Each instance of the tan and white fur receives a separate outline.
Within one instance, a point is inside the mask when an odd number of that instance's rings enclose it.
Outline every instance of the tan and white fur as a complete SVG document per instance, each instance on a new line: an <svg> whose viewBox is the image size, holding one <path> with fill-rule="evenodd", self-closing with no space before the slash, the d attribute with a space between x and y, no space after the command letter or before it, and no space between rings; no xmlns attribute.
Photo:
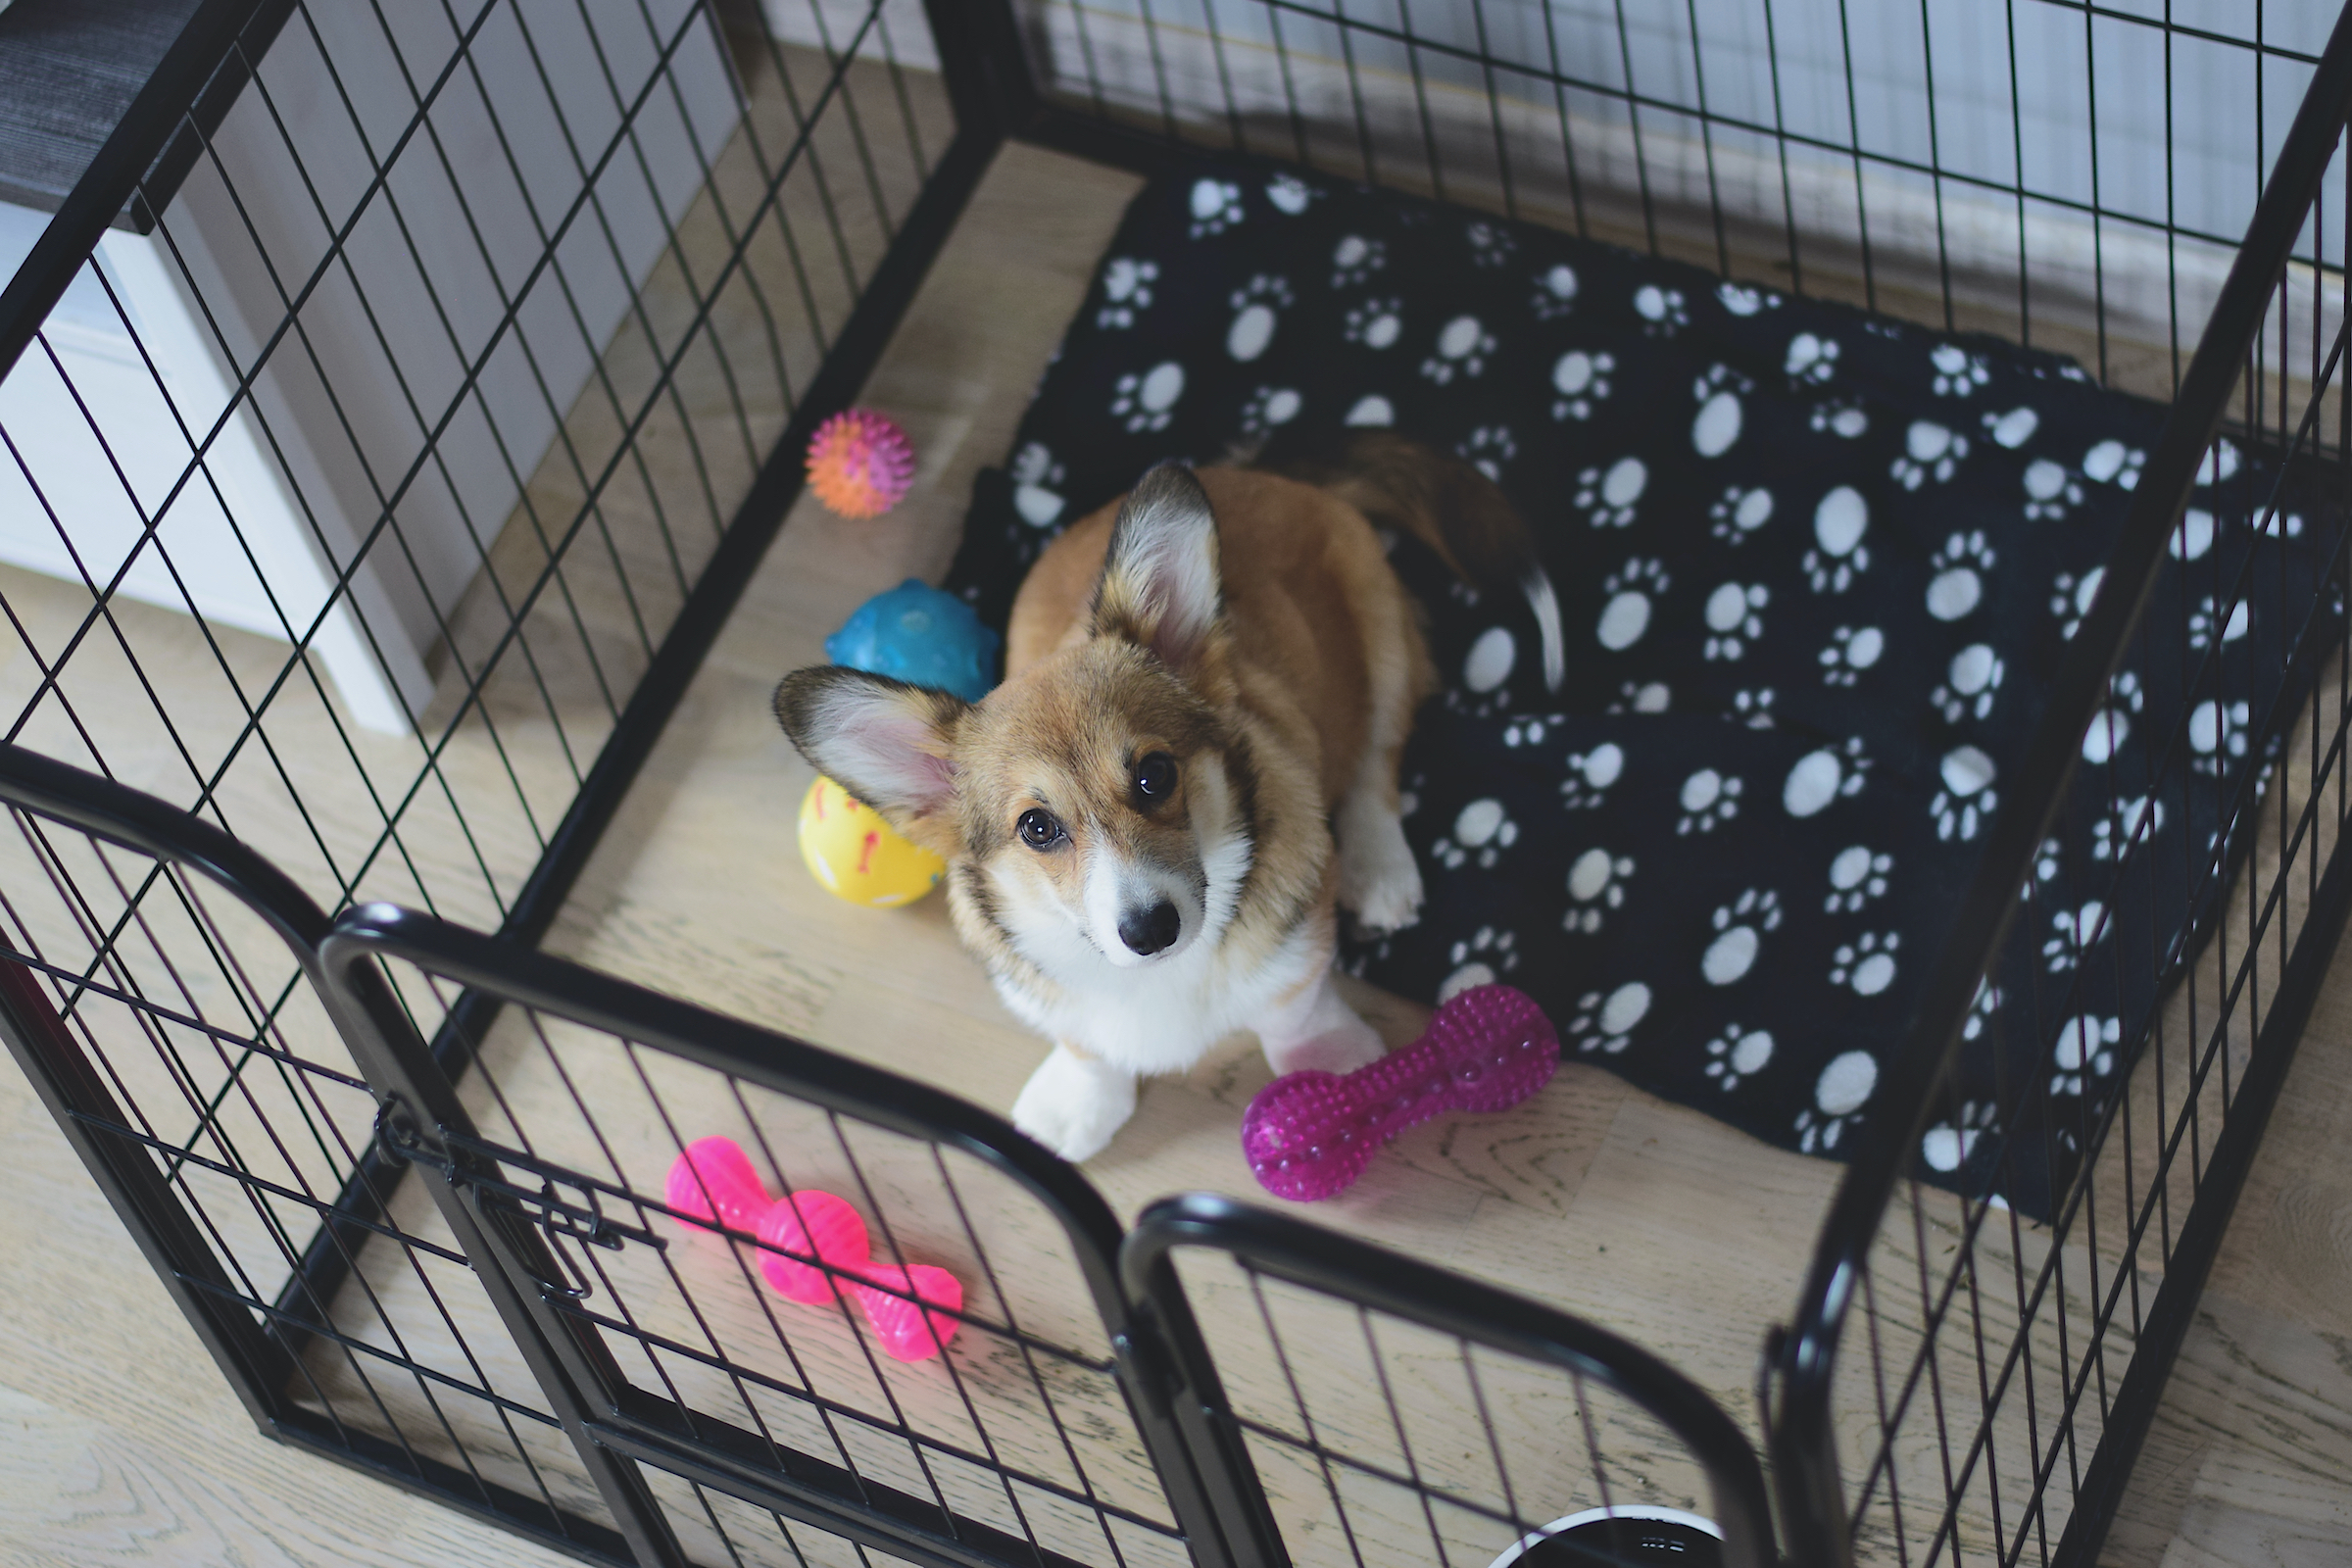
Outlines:
<svg viewBox="0 0 2352 1568"><path fill-rule="evenodd" d="M1014 1124L1071 1160L1097 1153L1132 1113L1141 1076L1184 1072L1226 1034L1254 1030L1273 1070L1348 1070L1378 1057L1383 1044L1333 988L1339 906L1375 932L1415 921L1423 887L1400 822L1396 766L1415 710L1437 685L1412 604L1392 570L1374 520L1423 536L1447 562L1519 586L1537 608L1553 685L1560 666L1556 605L1507 502L1468 466L1385 433L1359 433L1268 453L1252 467L1154 467L1128 496L1082 520L1050 545L1024 582L1011 614L1004 682L979 704L831 665L788 675L775 696L777 717L808 760L948 861L952 918L1011 1011L1054 1044L1014 1103Z"/></svg>

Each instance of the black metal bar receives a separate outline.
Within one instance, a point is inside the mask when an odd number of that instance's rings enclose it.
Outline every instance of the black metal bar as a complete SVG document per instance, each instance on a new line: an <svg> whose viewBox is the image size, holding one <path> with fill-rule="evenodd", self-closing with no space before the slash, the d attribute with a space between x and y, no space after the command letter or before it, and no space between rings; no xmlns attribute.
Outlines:
<svg viewBox="0 0 2352 1568"><path fill-rule="evenodd" d="M1778 1354L1779 1406L1770 1435L1776 1482L1792 1559L1838 1568L1852 1560L1848 1516L1837 1452L1831 1390L1840 1335L1868 1253L1961 1044L1961 1029L1979 983L1997 956L2037 848L2064 803L2085 731L2137 624L2209 445L2227 414L2241 367L2352 109L2352 11L2339 18L2138 487L2098 596L2063 665L2015 789L1998 817L1880 1096L1886 1110L1872 1121L1824 1224L1795 1318Z"/></svg>
<svg viewBox="0 0 2352 1568"><path fill-rule="evenodd" d="M1655 1355L1609 1332L1552 1308L1366 1242L1216 1195L1195 1194L1158 1200L1145 1209L1121 1250L1121 1269L1132 1295L1159 1302L1170 1290L1183 1301L1168 1255L1179 1246L1224 1250L1268 1275L1476 1344L1570 1372L1616 1390L1655 1417L1683 1442L1707 1474L1731 1568L1761 1568L1775 1561L1768 1493L1755 1452L1727 1414L1697 1386ZM1234 1425L1230 1409L1209 1411L1221 1424Z"/></svg>

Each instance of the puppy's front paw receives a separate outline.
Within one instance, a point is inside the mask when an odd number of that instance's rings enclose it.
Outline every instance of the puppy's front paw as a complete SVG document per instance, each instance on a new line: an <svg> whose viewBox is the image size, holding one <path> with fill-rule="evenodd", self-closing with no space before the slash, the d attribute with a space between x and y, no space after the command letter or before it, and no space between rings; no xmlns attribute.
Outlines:
<svg viewBox="0 0 2352 1568"><path fill-rule="evenodd" d="M1134 1077L1057 1046L1030 1077L1011 1109L1011 1119L1018 1129L1071 1162L1082 1161L1101 1152L1134 1111L1138 1096Z"/></svg>
<svg viewBox="0 0 2352 1568"><path fill-rule="evenodd" d="M1350 823L1340 844L1339 903L1353 912L1364 931L1378 936L1415 924L1424 899L1423 881L1398 818L1386 810L1364 813Z"/></svg>

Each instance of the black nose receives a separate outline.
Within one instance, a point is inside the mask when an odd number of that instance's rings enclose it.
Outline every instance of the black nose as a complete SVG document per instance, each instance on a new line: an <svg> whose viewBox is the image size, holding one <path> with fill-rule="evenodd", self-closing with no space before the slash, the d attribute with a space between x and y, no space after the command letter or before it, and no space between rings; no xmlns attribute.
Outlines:
<svg viewBox="0 0 2352 1568"><path fill-rule="evenodd" d="M1118 929L1122 941L1136 954L1149 956L1164 950L1176 941L1181 931L1181 916L1172 903L1162 900L1145 911L1130 910L1122 915Z"/></svg>

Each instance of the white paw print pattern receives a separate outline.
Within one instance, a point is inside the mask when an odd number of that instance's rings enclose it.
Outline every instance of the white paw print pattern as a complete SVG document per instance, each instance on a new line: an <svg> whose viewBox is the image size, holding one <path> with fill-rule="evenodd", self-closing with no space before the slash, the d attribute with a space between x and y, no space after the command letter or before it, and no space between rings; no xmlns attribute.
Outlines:
<svg viewBox="0 0 2352 1568"><path fill-rule="evenodd" d="M1450 384L1456 376L1475 377L1481 374L1497 343L1476 317L1465 314L1450 318L1439 332L1435 353L1423 361L1420 368L1421 374L1441 386Z"/></svg>
<svg viewBox="0 0 2352 1568"><path fill-rule="evenodd" d="M1807 551L1801 562L1809 584L1815 593L1842 593L1860 572L1868 569L1871 557L1864 540L1870 522L1867 503L1856 489L1841 485L1831 490L1817 506L1814 517L1815 547Z"/></svg>
<svg viewBox="0 0 2352 1568"><path fill-rule="evenodd" d="M1743 891L1737 900L1714 910L1710 919L1715 935L1701 956L1701 974L1709 984L1720 987L1733 984L1744 977L1752 968L1760 951L1763 936L1779 928L1783 915L1776 892L1751 888Z"/></svg>
<svg viewBox="0 0 2352 1568"><path fill-rule="evenodd" d="M1739 661L1763 633L1762 612L1769 604L1770 595L1766 585L1730 582L1719 585L1710 595L1703 610L1708 634L1703 646L1703 658L1708 661Z"/></svg>
<svg viewBox="0 0 2352 1568"><path fill-rule="evenodd" d="M1770 688L1735 691L1726 719L1753 729L1769 729L1774 727L1773 709L1777 694Z"/></svg>
<svg viewBox="0 0 2352 1568"><path fill-rule="evenodd" d="M2062 572L2055 578L2049 603L2052 613L2059 618L2062 638L2071 640L2091 609L2104 577L2104 566L2092 567L2079 576L2070 572Z"/></svg>
<svg viewBox="0 0 2352 1568"><path fill-rule="evenodd" d="M1849 944L1841 944L1835 950L1829 978L1831 986L1850 989L1857 995L1865 998L1880 995L1891 986L1897 974L1896 953L1900 945L1899 934L1891 932L1862 934Z"/></svg>
<svg viewBox="0 0 2352 1568"><path fill-rule="evenodd" d="M1622 684L1618 695L1609 705L1606 711L1613 714L1630 712L1658 713L1668 711L1671 705L1671 690L1664 682L1643 682L1629 680Z"/></svg>
<svg viewBox="0 0 2352 1568"><path fill-rule="evenodd" d="M1985 576L1997 560L1982 529L1952 533L1929 562L1933 574L1926 591L1926 608L1934 618L1950 623L1969 614L1984 601Z"/></svg>
<svg viewBox="0 0 2352 1568"><path fill-rule="evenodd" d="M1510 429L1500 426L1481 426L1456 447L1455 452L1492 480L1499 480L1502 468L1518 455L1517 445Z"/></svg>
<svg viewBox="0 0 2352 1568"><path fill-rule="evenodd" d="M2031 406L2021 406L2003 413L1987 412L1982 416L1981 424L1989 439L2004 449L2015 450L2031 438L2038 428L2039 416Z"/></svg>
<svg viewBox="0 0 2352 1568"><path fill-rule="evenodd" d="M1643 323L1643 331L1650 336L1671 337L1690 322L1684 295L1678 290L1645 283L1636 291L1632 300L1634 311Z"/></svg>
<svg viewBox="0 0 2352 1568"><path fill-rule="evenodd" d="M1648 1012L1652 999L1648 986L1633 980L1607 992L1592 991L1582 997L1563 1034L1579 1053L1621 1054L1630 1042L1631 1034Z"/></svg>
<svg viewBox="0 0 2352 1568"><path fill-rule="evenodd" d="M1794 384L1818 384L1826 382L1834 376L1840 352L1838 342L1808 331L1795 334L1788 344L1784 364L1784 371Z"/></svg>
<svg viewBox="0 0 2352 1568"><path fill-rule="evenodd" d="M1833 914L1858 912L1886 892L1892 861L1890 855L1873 851L1862 845L1853 845L1841 851L1832 861L1828 871L1830 890L1825 903L1825 912Z"/></svg>
<svg viewBox="0 0 2352 1568"><path fill-rule="evenodd" d="M1567 775L1559 786L1564 809L1573 810L1592 808L1604 804L1607 790L1623 775L1627 754L1614 742L1603 742L1588 752L1569 754L1565 760Z"/></svg>
<svg viewBox="0 0 2352 1568"><path fill-rule="evenodd" d="M1839 746L1819 748L1796 760L1784 782L1783 805L1788 814L1799 819L1814 816L1839 799L1849 799L1860 793L1873 766L1859 736L1850 737Z"/></svg>
<svg viewBox="0 0 2352 1568"><path fill-rule="evenodd" d="M1988 644L1970 644L1955 654L1947 666L1945 678L1930 695L1931 706L1950 724L1986 717L1995 704L1998 690L2005 674L2005 663Z"/></svg>
<svg viewBox="0 0 2352 1568"><path fill-rule="evenodd" d="M1244 216L1241 189L1238 185L1210 177L1203 177L1195 183L1190 193L1189 206L1191 216L1190 236L1197 239L1221 233L1240 222Z"/></svg>
<svg viewBox="0 0 2352 1568"><path fill-rule="evenodd" d="M1519 825L1510 819L1501 801L1488 797L1467 804L1457 814L1450 837L1438 839L1431 847L1431 856L1450 870L1473 860L1482 869L1494 867L1502 852L1516 843L1520 833Z"/></svg>
<svg viewBox="0 0 2352 1568"><path fill-rule="evenodd" d="M2135 797L2115 803L2093 827L2090 852L2096 860L2119 860L2150 840L2161 830L2165 819L2162 803L2148 797Z"/></svg>
<svg viewBox="0 0 2352 1568"><path fill-rule="evenodd" d="M2241 599L2230 604L2226 614L2216 597L2209 595L2202 598L2188 618L2188 640L2192 650L2205 651L2216 639L2217 627L2220 641L2225 643L2240 639L2247 633L2250 623L2248 603Z"/></svg>
<svg viewBox="0 0 2352 1568"><path fill-rule="evenodd" d="M1691 444L1700 457L1711 459L1722 455L1738 442L1744 418L1740 395L1753 389L1750 379L1718 363L1694 381L1693 396L1698 405L1690 432Z"/></svg>
<svg viewBox="0 0 2352 1568"><path fill-rule="evenodd" d="M1744 782L1737 775L1727 776L1712 768L1702 768L1686 777L1679 793L1680 815L1676 827L1677 834L1707 833L1738 815Z"/></svg>
<svg viewBox="0 0 2352 1568"><path fill-rule="evenodd" d="M2033 878L2038 884L2053 883L2062 870L2061 844L2057 838L2044 838L2037 847L2032 869Z"/></svg>
<svg viewBox="0 0 2352 1568"><path fill-rule="evenodd" d="M1395 423L1394 408L1387 398L1376 394L1370 394L1362 397L1350 407L1343 420L1344 425L1350 427L1389 427Z"/></svg>
<svg viewBox="0 0 2352 1568"><path fill-rule="evenodd" d="M1557 264L1544 270L1535 281L1531 306L1534 315L1541 320L1551 320L1565 316L1572 310L1580 289L1580 280L1572 268L1564 264Z"/></svg>
<svg viewBox="0 0 2352 1568"><path fill-rule="evenodd" d="M1813 1105L1800 1112L1794 1123L1801 1151L1808 1153L1836 1149L1844 1129L1856 1122L1875 1090L1879 1065L1866 1052L1852 1051L1841 1054L1827 1064L1817 1080Z"/></svg>
<svg viewBox="0 0 2352 1568"><path fill-rule="evenodd" d="M2190 710L2186 729L2192 753L2191 767L2204 774L2219 775L2230 760L2244 757L2248 749L2249 705L2246 701L2227 702L2208 698Z"/></svg>
<svg viewBox="0 0 2352 1568"><path fill-rule="evenodd" d="M1343 333L1347 341L1359 343L1376 350L1384 350L1395 344L1401 334L1401 301L1395 298L1366 299L1350 308L1344 318Z"/></svg>
<svg viewBox="0 0 2352 1568"><path fill-rule="evenodd" d="M1507 722L1501 736L1502 742L1508 748L1541 745L1548 733L1565 721L1562 714L1523 715Z"/></svg>
<svg viewBox="0 0 2352 1568"><path fill-rule="evenodd" d="M1906 451L1891 464L1890 475L1907 490L1916 490L1931 479L1940 483L1949 481L1970 450L1969 440L1936 421L1916 420L1906 429Z"/></svg>
<svg viewBox="0 0 2352 1568"><path fill-rule="evenodd" d="M1886 645L1884 633L1874 625L1857 628L1840 625L1834 630L1831 643L1820 650L1818 658L1823 667L1825 684L1839 687L1851 687L1857 682L1861 673L1875 666L1884 654Z"/></svg>
<svg viewBox="0 0 2352 1568"><path fill-rule="evenodd" d="M1506 229L1485 220L1472 220L1464 231L1474 266L1484 269L1494 269L1506 265L1517 250L1517 239Z"/></svg>
<svg viewBox="0 0 2352 1568"><path fill-rule="evenodd" d="M1606 849L1596 847L1584 852L1570 866L1566 886L1571 902L1563 920L1563 928L1572 933L1592 934L1601 929L1607 912L1622 907L1627 896L1627 884L1637 868L1633 858L1614 855Z"/></svg>
<svg viewBox="0 0 2352 1568"><path fill-rule="evenodd" d="M1738 318L1753 317L1766 309L1779 308L1783 302L1780 296L1748 285L1726 281L1717 288L1717 301L1727 313Z"/></svg>
<svg viewBox="0 0 2352 1568"><path fill-rule="evenodd" d="M1614 356L1606 352L1592 353L1579 350L1565 353L1555 363L1551 381L1560 396L1552 403L1551 414L1554 420L1589 419L1595 405L1610 396L1616 363Z"/></svg>
<svg viewBox="0 0 2352 1568"><path fill-rule="evenodd" d="M1315 198L1322 194L1294 174L1282 173L1274 176L1265 187L1265 194L1270 204L1279 212L1287 216L1298 216L1303 214Z"/></svg>
<svg viewBox="0 0 2352 1568"><path fill-rule="evenodd" d="M1332 283L1335 288L1348 287L1360 283L1385 267L1387 259L1386 241L1348 233L1335 245L1332 260L1333 269Z"/></svg>
<svg viewBox="0 0 2352 1568"><path fill-rule="evenodd" d="M1996 1135L1997 1125L1994 1103L1988 1102L1966 1102L1951 1119L1932 1126L1922 1138L1921 1158L1931 1168L1946 1175L1959 1170L1982 1140Z"/></svg>
<svg viewBox="0 0 2352 1568"><path fill-rule="evenodd" d="M1295 419L1303 405L1302 395L1295 388L1261 386L1257 387L1245 405L1241 415L1242 429L1249 434L1260 434Z"/></svg>
<svg viewBox="0 0 2352 1568"><path fill-rule="evenodd" d="M1870 424L1869 416L1859 403L1845 400L1835 400L1814 406L1809 415L1809 424L1814 431L1831 434L1846 440L1856 439L1868 432Z"/></svg>
<svg viewBox="0 0 2352 1568"><path fill-rule="evenodd" d="M2103 1078L2114 1072L2116 1048L2121 1038L2120 1018L2082 1014L2069 1020L2060 1030L2052 1047L2052 1059L2058 1070L2051 1082L2052 1095L2081 1096L2086 1078Z"/></svg>
<svg viewBox="0 0 2352 1568"><path fill-rule="evenodd" d="M2125 490L2135 489L2147 456L2143 450L2129 447L2122 441L2110 438L2097 443L2086 452L2081 466L2082 475L2096 483L2112 483Z"/></svg>
<svg viewBox="0 0 2352 1568"><path fill-rule="evenodd" d="M1711 533L1716 539L1735 546L1743 542L1768 522L1774 513L1774 499L1768 488L1732 486L1710 508Z"/></svg>
<svg viewBox="0 0 2352 1568"><path fill-rule="evenodd" d="M1989 374L1985 358L1951 344L1939 344L1929 354L1933 372L1932 388L1936 396L1969 397L1988 382Z"/></svg>
<svg viewBox="0 0 2352 1568"><path fill-rule="evenodd" d="M2094 764L2105 764L2118 754L2131 734L2132 718L2141 711L2144 702L2143 686L2134 671L2120 671L2110 682L2107 699L2086 726L2081 749L2082 759Z"/></svg>
<svg viewBox="0 0 2352 1568"><path fill-rule="evenodd" d="M1572 505L1585 514L1590 524L1595 528L1628 526L1636 519L1638 504L1646 487L1648 475L1646 466L1639 457L1627 456L1603 468L1596 466L1580 471Z"/></svg>
<svg viewBox="0 0 2352 1568"><path fill-rule="evenodd" d="M1446 692L1447 707L1482 717L1508 707L1509 693L1502 689L1516 663L1516 640L1508 627L1492 626L1479 635L1464 658L1460 689Z"/></svg>
<svg viewBox="0 0 2352 1568"><path fill-rule="evenodd" d="M1999 801L1993 785L1998 771L1992 759L1978 746L1964 745L1948 751L1937 764L1940 787L1929 807L1940 840L1972 841L1989 822Z"/></svg>
<svg viewBox="0 0 2352 1568"><path fill-rule="evenodd" d="M2048 459L2036 459L2026 467L2023 476L2023 487L2027 498L2024 507L2025 515L2031 520L2057 520L2082 500L2082 486L2063 466Z"/></svg>
<svg viewBox="0 0 2352 1568"><path fill-rule="evenodd" d="M1731 1023L1705 1047L1709 1059L1704 1069L1707 1076L1716 1080L1718 1087L1728 1092L1737 1088L1740 1082L1762 1071L1772 1060L1775 1043L1769 1031L1747 1029L1737 1023Z"/></svg>
<svg viewBox="0 0 2352 1568"><path fill-rule="evenodd" d="M1246 363L1256 360L1269 345L1279 322L1279 313L1294 303L1294 294L1286 278L1260 272L1231 294L1228 305L1235 312L1226 340L1227 354L1236 361Z"/></svg>
<svg viewBox="0 0 2352 1568"><path fill-rule="evenodd" d="M1182 366L1172 361L1159 364L1147 371L1124 374L1116 380L1110 413L1131 433L1164 429L1171 421L1173 409L1185 390L1186 376Z"/></svg>
<svg viewBox="0 0 2352 1568"><path fill-rule="evenodd" d="M2047 968L2053 972L2063 972L2076 968L2093 946L2107 934L2111 926L2106 907L2100 901L2091 900L2073 911L2060 910L2051 917L2052 936L2043 943L2041 951Z"/></svg>
<svg viewBox="0 0 2352 1568"><path fill-rule="evenodd" d="M1455 966L1439 988L1437 999L1440 1005L1461 992L1495 981L1518 966L1519 959L1514 933L1483 926L1468 939L1455 942L1449 951L1449 961Z"/></svg>
<svg viewBox="0 0 2352 1568"><path fill-rule="evenodd" d="M2241 468L2242 455L2236 444L2227 438L2218 438L2199 466L2197 477L2198 484L2210 485L2226 481L2233 477Z"/></svg>
<svg viewBox="0 0 2352 1568"><path fill-rule="evenodd" d="M1603 592L1608 596L1595 627L1596 640L1608 651L1621 652L1640 641L1651 621L1654 599L1668 590L1671 580L1661 560L1633 558L1604 579Z"/></svg>
<svg viewBox="0 0 2352 1568"><path fill-rule="evenodd" d="M2184 510L2180 520L2168 540L2168 551L2176 559L2193 562L2202 559L2211 548L2217 535L2218 525L2212 513L2200 508L2191 507Z"/></svg>
<svg viewBox="0 0 2352 1568"><path fill-rule="evenodd" d="M1066 502L1058 487L1064 477L1064 468L1042 442L1025 443L1008 466L1008 474L1015 484L1014 503L1017 514L1030 525L1044 529L1060 518Z"/></svg>
<svg viewBox="0 0 2352 1568"><path fill-rule="evenodd" d="M1099 326L1109 329L1122 329L1132 326L1138 313L1150 307L1154 297L1154 286L1159 275L1158 265L1152 260L1122 257L1111 260L1105 268L1103 278L1104 304L1099 309L1096 319Z"/></svg>

